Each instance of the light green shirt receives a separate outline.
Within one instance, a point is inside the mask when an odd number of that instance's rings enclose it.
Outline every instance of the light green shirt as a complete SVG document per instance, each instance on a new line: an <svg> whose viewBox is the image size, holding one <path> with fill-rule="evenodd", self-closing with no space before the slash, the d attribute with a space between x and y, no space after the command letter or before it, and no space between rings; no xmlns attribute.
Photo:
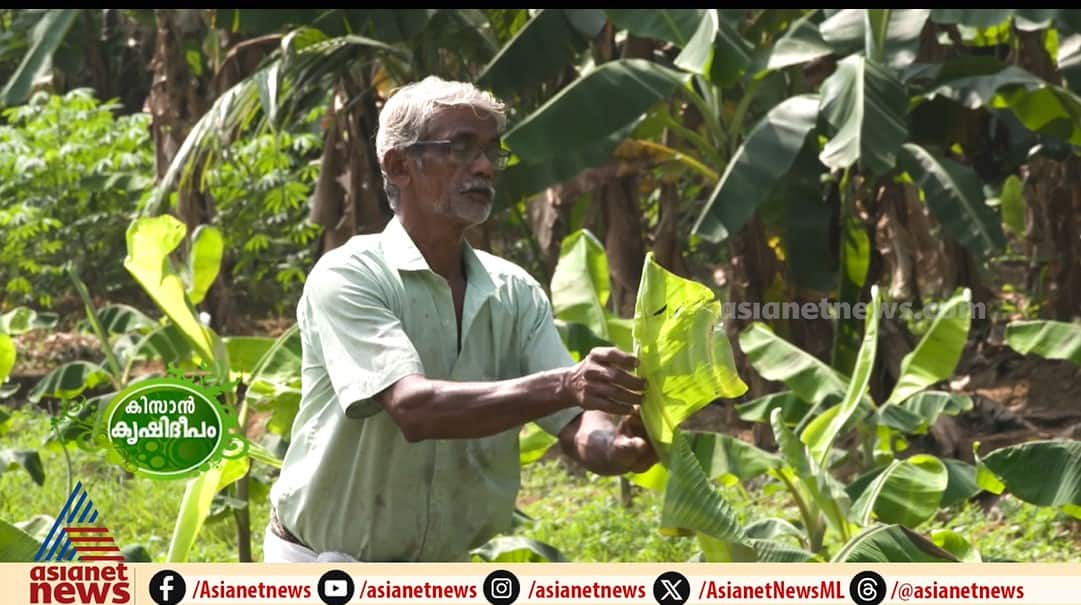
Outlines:
<svg viewBox="0 0 1081 605"><path fill-rule="evenodd" d="M509 531L519 482L518 427L481 439L406 441L395 422L372 396L409 374L454 381L496 381L573 364L557 333L549 303L540 285L519 266L465 245L466 288L459 353L451 289L445 279L433 272L396 217L381 234L357 236L322 257L308 276L296 313L302 340L302 396L281 474L270 495L282 524L315 552L345 552L362 561L455 561L496 534ZM554 435L582 411L570 407L538 421L542 427Z"/></svg>

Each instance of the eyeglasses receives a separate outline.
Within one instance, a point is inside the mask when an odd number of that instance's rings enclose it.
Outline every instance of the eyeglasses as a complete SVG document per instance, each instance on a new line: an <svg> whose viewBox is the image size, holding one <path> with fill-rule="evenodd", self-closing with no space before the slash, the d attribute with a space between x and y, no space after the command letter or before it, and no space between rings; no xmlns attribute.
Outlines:
<svg viewBox="0 0 1081 605"><path fill-rule="evenodd" d="M435 140L417 141L408 147L437 147L446 150L457 163L464 164L472 163L482 152L498 171L505 168L510 154L503 149L498 141L482 147L476 139L469 137L461 137L450 140Z"/></svg>

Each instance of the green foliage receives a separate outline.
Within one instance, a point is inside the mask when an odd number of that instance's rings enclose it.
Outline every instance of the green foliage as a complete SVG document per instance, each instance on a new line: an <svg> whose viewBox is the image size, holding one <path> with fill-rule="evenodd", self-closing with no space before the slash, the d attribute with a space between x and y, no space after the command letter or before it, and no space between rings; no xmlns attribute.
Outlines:
<svg viewBox="0 0 1081 605"><path fill-rule="evenodd" d="M5 521L0 518L0 562L28 562L33 560L36 553L41 543L19 528Z"/></svg>
<svg viewBox="0 0 1081 605"><path fill-rule="evenodd" d="M608 339L608 319L611 315L608 306L610 291L609 268L606 254L603 246L591 232L581 230L566 236L561 245L560 258L552 275L551 294L554 316L561 320L581 324L601 338Z"/></svg>
<svg viewBox="0 0 1081 605"><path fill-rule="evenodd" d="M559 461L543 461L523 469L519 506L534 520L516 533L556 546L570 561L687 561L699 547L691 537L663 537L657 530L656 522L663 506L663 492L636 491L631 508L621 507L619 482L612 478L567 473ZM952 547L938 544L940 531L962 535L984 560L1010 560L1032 562L1072 561L1081 556L1081 541L1077 537L1070 518L1052 508L1035 506L1007 496L999 501L996 512L986 514L978 503L955 502L940 510L937 523L944 529L929 531L930 540L959 559L968 560ZM734 510L748 536L778 541L794 546L800 543L803 530L788 493L776 483L751 482L724 487L722 493ZM827 535L827 546L833 551L842 545Z"/></svg>
<svg viewBox="0 0 1081 605"><path fill-rule="evenodd" d="M736 373L730 343L720 324L721 305L709 288L696 282L679 277L665 270L648 254L645 261L635 307L634 330L635 353L639 360L638 374L648 383L642 406L642 418L655 448L664 460L675 432L682 422L719 397L736 398L748 389Z"/></svg>
<svg viewBox="0 0 1081 605"><path fill-rule="evenodd" d="M878 286L871 286L871 303L868 309L865 323L864 336L856 360L853 375L846 389L844 398L839 404L825 411L808 423L800 435L801 441L806 444L815 461L822 466L827 466L829 452L844 427L856 411L867 390L870 376L877 353L880 300Z"/></svg>
<svg viewBox="0 0 1081 605"><path fill-rule="evenodd" d="M185 482L133 478L120 467L104 459L100 451L72 447L68 453L76 475L87 486L102 517L122 550L132 550L141 543L153 561L164 561L182 495L185 490ZM39 452L45 474L42 487L32 485L26 472L0 473L0 519L10 521L28 519L35 515L54 514L66 499L70 488L61 469L66 465L64 455L59 448L40 448ZM189 552L190 561L236 561L236 536L233 520L230 514L226 520L204 527ZM25 408L12 413L12 430L3 442L19 450L38 448L52 433L49 417ZM249 506L253 528L265 528L269 512L267 499L253 498ZM40 524L31 522L13 524L40 544L44 537L36 529ZM253 541L254 559L261 560L262 539ZM17 560L32 561L36 545L27 557ZM0 535L0 554L7 542ZM48 532L52 520L48 519L43 531Z"/></svg>
<svg viewBox="0 0 1081 605"><path fill-rule="evenodd" d="M40 456L38 452L33 450L18 450L6 449L0 449L0 474L21 468L25 470L33 481L39 486L43 484L45 479L45 475Z"/></svg>
<svg viewBox="0 0 1081 605"><path fill-rule="evenodd" d="M904 145L899 156L899 164L914 180L923 193L930 210L942 224L945 231L980 258L999 252L1004 246L1005 241L1001 219L986 205L977 175L972 168L953 160L933 154L917 145L910 143Z"/></svg>
<svg viewBox="0 0 1081 605"><path fill-rule="evenodd" d="M776 183L791 168L816 120L818 100L816 96L806 95L792 98L773 108L748 135L744 144L730 162L699 219L695 229L698 234L713 241L724 240L739 231L753 215L756 209L765 202L774 187L761 187L764 182Z"/></svg>
<svg viewBox="0 0 1081 605"><path fill-rule="evenodd" d="M919 454L902 461L894 460L863 492L853 504L852 515L861 525L868 525L873 512L878 519L887 523L896 523L910 527L915 527L932 517L938 510L948 483L948 474L944 463L934 456Z"/></svg>
<svg viewBox="0 0 1081 605"><path fill-rule="evenodd" d="M95 309L83 287L90 329L103 341L107 357L102 363L77 362L56 368L30 395L69 398L107 381L124 382L133 362L158 355L170 364L196 355L222 378L245 376L251 406L272 412L269 431L286 436L299 402L299 341L295 328L278 339L217 338L194 312L220 269L245 301L291 310L315 251L318 229L306 221L306 202L318 172L320 104L361 66L391 86L420 72L475 76L512 102L507 142L519 156L500 181L499 193L524 223L524 196L604 163L639 173L647 226L658 225L657 181L677 186L677 239L693 227L706 240L732 239L750 222L761 226L798 287L825 291L848 303L860 302L876 242L867 237L864 214L882 219L882 188L915 186L944 235L984 262L1005 247L1002 223L1018 235L1024 226L1021 180L987 169L1001 163L999 137L986 146L920 126L926 116L945 122L963 110L996 126L1007 117L1012 158L1032 157L1034 140L1065 153L1081 140L1081 102L1077 93L1078 14L1059 10L851 9L837 11L597 10L299 10L282 12L237 10L215 12L218 27L258 35L298 26L256 74L224 93L192 130L152 200L145 196L153 175L146 115L116 120L82 90L61 97L35 96L27 107L8 110L0 135L0 301L50 305L63 290L62 261L95 274L95 293L111 295L126 284L113 249L130 210L159 215L177 183L206 192L217 215L188 241L172 218L146 218L131 225L127 266L171 321L163 326L127 306ZM877 290L867 323L837 322L832 368L756 323L739 340L755 370L792 390L739 406L744 418L770 424L781 451L771 455L735 439L678 432L679 423L711 399L738 390L694 383L700 357L728 359L709 314L692 311L708 291L659 277L648 260L640 295L652 313L636 313L635 342L651 385L645 415L654 437L678 451L640 482L668 490L664 505L649 500L665 527L696 530L707 559L778 561L813 558L852 561L981 559L980 546L956 525L920 537L911 528L943 521L940 508L964 501L983 487L1079 515L1077 442L1038 443L995 451L974 466L924 455L905 457L905 435L925 433L941 414L959 414L973 405L967 397L925 390L953 373L969 332L968 291L951 299L901 365L901 378L881 408L867 394L877 344ZM563 250L551 287L560 331L575 356L611 342L629 350L631 322L611 314L603 247L581 231ZM0 66L14 74L2 95L21 100L61 46L77 11L38 11L34 19L8 18L0 35ZM206 516L226 499L218 492L252 467L247 457L187 485L168 557L183 560L193 553ZM1079 361L1076 324L1011 324L1006 341L1019 351ZM977 54L1022 50L1019 33L1048 28L1041 46L1058 65L1066 88L1014 66ZM731 504L766 475L766 488L794 502L799 519L766 518ZM620 42L628 34L657 40L651 56L596 64L606 20ZM945 63L913 63L930 23L955 24L961 38ZM493 542L480 556L493 560L553 559L550 553L509 539ZM553 440L532 427L523 434L522 462L539 458ZM0 380L14 365L13 318L0 332ZM30 449L0 450L0 467L35 469ZM187 58L197 77L219 59L189 48ZM628 150L663 148L645 171ZM642 515L623 514L620 528L647 533ZM662 560L689 547L685 541L647 551ZM984 197L1001 188L1001 217ZM854 480L838 471L856 464L864 473ZM567 524L587 536L586 515ZM686 249L713 254L693 236ZM254 449L251 458L274 465L273 457ZM1057 469L1047 477L1032 475L1032 467ZM577 229L587 196L570 222ZM607 535L610 544L637 544Z"/></svg>
<svg viewBox="0 0 1081 605"><path fill-rule="evenodd" d="M941 549L928 539L900 525L884 525L870 528L855 538L841 550L833 560L834 562L863 563L907 562L927 563L954 562L958 560L950 553Z"/></svg>
<svg viewBox="0 0 1081 605"><path fill-rule="evenodd" d="M881 174L893 169L897 151L908 132L903 118L906 107L904 88L891 71L871 60L854 54L839 62L836 72L823 83L821 90L821 114L832 127L834 134L821 151L819 158L830 170L847 168L857 162L870 173Z"/></svg>
<svg viewBox="0 0 1081 605"><path fill-rule="evenodd" d="M595 36L604 24L604 16L598 10L550 9L541 9L514 33L513 37L481 72L477 83L503 97L523 93L553 75L573 61L575 53L586 47L589 39Z"/></svg>
<svg viewBox="0 0 1081 605"><path fill-rule="evenodd" d="M301 383L301 345L299 329L295 324L273 342L255 364L248 381L249 385L246 395L246 400L253 409L272 412L267 424L268 431L287 439L299 407Z"/></svg>
<svg viewBox="0 0 1081 605"><path fill-rule="evenodd" d="M186 482L165 561L174 562L188 560L190 551L209 513L214 496L220 491L219 483L222 476L222 466L215 466L204 473Z"/></svg>
<svg viewBox="0 0 1081 605"><path fill-rule="evenodd" d="M579 473L569 474L561 463L553 460L540 462L522 469L522 488L519 494L519 508L533 519L515 533L551 545L560 551L568 560L578 562L628 562L687 561L697 549L693 539L684 537L666 537L657 532L657 522L663 505L661 493L636 490L632 507L626 508L621 504L619 479ZM740 502L744 511L748 503Z"/></svg>
<svg viewBox="0 0 1081 605"><path fill-rule="evenodd" d="M33 82L40 74L48 70L51 66L53 54L60 45L80 11L75 9L52 9L46 11L30 32L29 47L27 52L19 66L0 92L0 105L9 106L24 102L30 93Z"/></svg>
<svg viewBox="0 0 1081 605"><path fill-rule="evenodd" d="M198 253L192 261L186 285L168 255L185 237L186 227L169 214L153 217L141 217L132 222L127 233L127 252L125 266L172 323L181 337L197 354L203 365L211 369L214 379L226 384L234 373L249 374L252 383L259 383L265 376L271 378L271 389L276 388L274 377L289 384L295 382L273 373L293 371L299 374L299 367L287 356L281 356L289 352L288 341L296 332L291 330L273 344L261 339L236 339L231 349L237 356L237 364L231 364L229 344L194 316L194 308L188 293L196 289L193 284L206 282L205 275L216 273L218 269L213 262L200 262ZM224 489L229 487L248 472L252 458L258 457L274 464L274 458L249 452L222 465L215 466L188 481L181 502L167 556L168 561L185 561L211 510L215 497ZM226 405L238 405L237 413L241 426L246 426L247 402L237 404L236 391L226 390ZM220 243L214 237L208 247L212 250L202 260L220 258ZM246 502L238 505L246 509Z"/></svg>
<svg viewBox="0 0 1081 605"><path fill-rule="evenodd" d="M566 562L565 557L556 549L550 545L526 538L514 536L498 536L470 553L474 562L501 563L544 562Z"/></svg>
<svg viewBox="0 0 1081 605"><path fill-rule="evenodd" d="M217 214L213 222L220 227L224 240L225 264L233 290L243 303L260 306L269 305L277 313L284 313L293 308L298 300L307 268L314 264L315 242L322 229L308 220L308 199L319 173L318 157L322 147L322 139L308 128L293 131L279 130L240 139L222 150L221 161L212 164L205 178ZM323 112L316 111L309 114L301 128L312 125Z"/></svg>
<svg viewBox="0 0 1081 605"><path fill-rule="evenodd" d="M534 423L529 423L523 427L519 440L519 459L520 465L524 466L540 460L545 454L559 439L549 434Z"/></svg>
<svg viewBox="0 0 1081 605"><path fill-rule="evenodd" d="M3 111L8 124L0 127L0 288L0 298L8 303L30 302L46 308L52 305L55 297L71 291L61 268L69 259L82 274L92 271L104 286L118 290L128 284L114 250L140 198L152 184L153 160L148 114L114 117L115 103L99 103L88 89L78 89L59 97L37 92L26 105Z"/></svg>
<svg viewBox="0 0 1081 605"><path fill-rule="evenodd" d="M737 516L706 473L691 450L682 434L676 433L673 438L667 466L669 473L665 494L664 507L661 518L661 532L679 535L688 530L720 542L740 544L746 536Z"/></svg>
<svg viewBox="0 0 1081 605"><path fill-rule="evenodd" d="M996 450L981 460L981 466L995 474L1012 494L1025 501L1044 506L1062 506L1076 517L1081 518L1081 441L1034 441ZM1041 469L1041 473L1035 473L1032 469Z"/></svg>
<svg viewBox="0 0 1081 605"><path fill-rule="evenodd" d="M971 325L971 292L966 288L942 305L931 326L911 353L906 355L902 361L898 381L886 403L898 403L907 399L912 395L951 375L960 360Z"/></svg>
<svg viewBox="0 0 1081 605"><path fill-rule="evenodd" d="M1066 359L1081 366L1081 325L1071 323L1051 321L1020 321L1009 324L1006 331L1006 342L1013 349L1023 354L1033 354L1052 359Z"/></svg>
<svg viewBox="0 0 1081 605"><path fill-rule="evenodd" d="M195 314L193 305L186 294L186 287L168 255L184 240L186 230L185 225L169 214L156 217L141 218L131 223L127 231L127 254L123 264L146 292L193 346L203 360L209 362L218 360L209 329L200 323Z"/></svg>
<svg viewBox="0 0 1081 605"><path fill-rule="evenodd" d="M663 505L663 494L636 489L631 507L625 508L621 503L618 478L567 472L563 464L552 459L523 468L519 507L533 519L514 533L554 546L570 561L589 562L593 561L684 562L701 549L692 538L662 536L656 529ZM1081 559L1081 546L1070 518L1053 508L1037 507L1007 495L998 502L995 514L986 514L977 503L957 503L940 511L937 524L965 538L984 560L1010 560L1030 562L1066 562ZM77 449L70 452L76 471L93 494L96 503L121 548L141 542L155 562L163 562L184 486L183 482L164 482L126 476L120 468L101 463L96 453ZM799 530L800 524L786 491L777 489L776 482L726 486L722 491L749 535L794 544L794 538L778 533L785 524ZM40 451L46 475L43 487L31 486L26 472L0 473L0 518L10 522L45 513L54 514L68 494L62 473L55 470L65 464L59 450ZM235 528L231 514L205 526L189 551L189 561L217 562L236 561ZM17 449L35 449L50 433L48 418L23 410L14 412L5 444ZM252 528L264 528L270 511L266 498L251 498ZM33 547L23 561L31 559L41 540L26 523L12 523L32 539ZM253 558L262 560L262 540L253 540ZM939 545L963 560L952 547ZM937 532L931 531L931 540L937 543ZM0 545L13 544L0 536Z"/></svg>
<svg viewBox="0 0 1081 605"><path fill-rule="evenodd" d="M518 124L505 135L506 144L527 162L537 163L557 155L565 149L574 149L602 139L636 122L649 107L674 93L685 80L684 75L655 63L638 59L626 59L603 64L560 92L534 113ZM622 102L610 105L597 100L616 97Z"/></svg>

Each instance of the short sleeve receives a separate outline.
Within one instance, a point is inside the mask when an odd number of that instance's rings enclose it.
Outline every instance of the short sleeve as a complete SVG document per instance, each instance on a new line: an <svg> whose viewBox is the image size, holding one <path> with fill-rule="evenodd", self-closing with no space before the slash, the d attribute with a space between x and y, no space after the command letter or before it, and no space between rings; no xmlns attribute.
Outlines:
<svg viewBox="0 0 1081 605"><path fill-rule="evenodd" d="M563 343L555 325L550 302L538 283L529 283L522 299L524 303L519 312L519 322L523 355L522 363L523 373L527 375L553 369L572 366L574 362ZM548 433L557 436L562 429L580 415L584 410L576 406L561 410L537 420L537 424Z"/></svg>
<svg viewBox="0 0 1081 605"><path fill-rule="evenodd" d="M298 318L305 343L311 346L324 367L335 394L348 417L361 418L377 413L382 407L372 397L407 375L424 373L423 364L413 344L404 331L401 321L388 303L385 285L377 272L351 259L356 265L316 267L309 277L299 306Z"/></svg>

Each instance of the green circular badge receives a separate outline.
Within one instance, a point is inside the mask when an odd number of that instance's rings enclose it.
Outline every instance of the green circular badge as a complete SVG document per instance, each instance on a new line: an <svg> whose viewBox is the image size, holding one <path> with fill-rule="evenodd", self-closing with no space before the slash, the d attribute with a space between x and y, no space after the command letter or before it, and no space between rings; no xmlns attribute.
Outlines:
<svg viewBox="0 0 1081 605"><path fill-rule="evenodd" d="M125 461L128 469L154 478L172 479L190 476L208 470L211 464L225 457L233 457L243 452L230 451L247 444L238 434L236 415L216 400L214 391L219 389L208 389L183 378L175 376L142 381L124 390L111 401L105 413L107 439Z"/></svg>

